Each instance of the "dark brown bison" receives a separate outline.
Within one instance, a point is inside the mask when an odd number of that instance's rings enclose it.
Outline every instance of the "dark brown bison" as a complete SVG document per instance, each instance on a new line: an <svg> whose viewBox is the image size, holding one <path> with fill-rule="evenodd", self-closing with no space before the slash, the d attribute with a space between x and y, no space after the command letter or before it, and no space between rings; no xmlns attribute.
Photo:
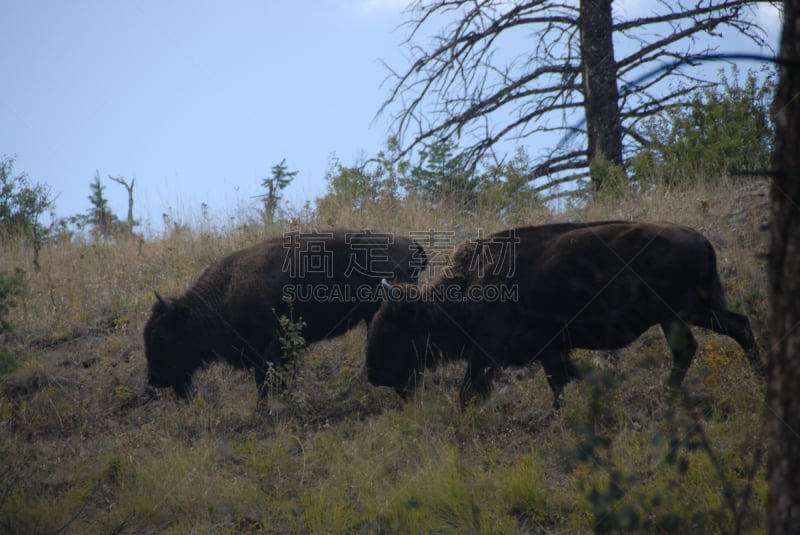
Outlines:
<svg viewBox="0 0 800 535"><path fill-rule="evenodd" d="M337 230L303 234L296 232L264 241L229 254L212 263L184 295L165 299L158 295L143 333L149 385L156 387L172 387L180 398L190 394L193 372L212 361L223 360L238 368L253 369L261 397L267 394L266 379L269 367L283 365L278 318L291 315L306 322L301 333L308 343L339 335L364 320L368 323L380 305L379 290L381 277L395 277L407 282L416 282L419 271L426 265L425 251L411 238L366 232Z"/></svg>
<svg viewBox="0 0 800 535"><path fill-rule="evenodd" d="M715 251L709 242L693 229L669 223L611 222L553 224L513 229L459 245L453 253L449 265L426 289L384 282L388 297L370 324L366 350L368 379L373 385L394 387L403 397L414 388L422 371L445 361L464 359L468 364L459 397L462 408L474 395L489 396L494 370L507 366L523 366L537 359L544 368L558 408L562 404L564 384L580 375L568 356L570 349L609 350L627 346L653 325L660 325L674 356L669 385L679 387L698 347L689 326L699 326L732 337L747 353L753 365L760 369L758 351L747 317L728 310L717 269Z"/></svg>

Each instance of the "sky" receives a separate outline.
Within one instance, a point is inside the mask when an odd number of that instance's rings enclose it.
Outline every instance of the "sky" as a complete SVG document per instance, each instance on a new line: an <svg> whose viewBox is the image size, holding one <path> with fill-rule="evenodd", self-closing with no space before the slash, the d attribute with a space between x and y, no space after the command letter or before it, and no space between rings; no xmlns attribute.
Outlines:
<svg viewBox="0 0 800 535"><path fill-rule="evenodd" d="M407 35L405 8L409 0L317 0L309 2L187 0L120 2L96 0L0 0L3 37L0 46L0 156L16 157L14 173L26 172L31 181L49 184L59 218L89 211L90 183L99 171L111 209L123 219L127 209L127 191L106 178L109 174L135 180L135 217L147 228L159 228L164 212L177 221L198 222L203 202L214 217L223 220L257 203L256 196L265 192L260 183L283 158L289 170L299 172L284 194L291 208L326 194L325 174L334 155L346 166L378 153L389 135L390 116L375 116L389 92L387 64L401 71L407 64L402 44ZM774 10L761 13L777 46L779 28ZM633 10L644 2L625 0L615 8ZM738 53L744 48L731 43Z"/></svg>

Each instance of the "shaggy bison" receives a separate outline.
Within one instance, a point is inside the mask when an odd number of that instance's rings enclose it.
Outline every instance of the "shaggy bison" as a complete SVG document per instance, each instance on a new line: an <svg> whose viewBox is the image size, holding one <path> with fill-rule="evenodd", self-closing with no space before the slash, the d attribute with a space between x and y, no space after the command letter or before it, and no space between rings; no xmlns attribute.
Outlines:
<svg viewBox="0 0 800 535"><path fill-rule="evenodd" d="M308 343L339 335L364 320L368 323L380 305L379 290L381 277L392 277L413 283L427 262L424 249L411 238L367 232L337 230L328 232L288 233L282 237L267 240L229 254L212 263L184 295L165 299L158 295L143 333L149 384L154 387L172 387L180 398L190 394L193 373L206 364L221 359L238 368L253 368L261 397L267 394L266 377L270 365L283 365L278 318L292 314L295 320L301 317L305 323L301 333Z"/></svg>
<svg viewBox="0 0 800 535"><path fill-rule="evenodd" d="M459 245L453 253L449 265L427 288L407 287L400 282L384 283L388 296L371 323L366 348L368 380L374 385L394 387L403 397L413 389L422 371L441 362L462 359L468 364L459 395L462 408L474 395L489 396L494 370L507 366L522 366L536 359L541 362L554 395L556 408L562 405L564 384L580 375L568 356L570 349L608 350L627 346L653 325L660 325L674 357L669 386L679 387L698 347L689 326L699 326L732 337L747 353L754 367L761 369L758 352L747 316L728 311L716 264L716 254L710 243L695 230L670 223L610 222L556 224L513 229Z"/></svg>

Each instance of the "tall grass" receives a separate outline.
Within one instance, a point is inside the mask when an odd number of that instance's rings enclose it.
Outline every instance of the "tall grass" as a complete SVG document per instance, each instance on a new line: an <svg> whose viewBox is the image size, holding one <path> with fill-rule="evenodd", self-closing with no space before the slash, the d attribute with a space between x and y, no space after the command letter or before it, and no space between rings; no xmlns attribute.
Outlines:
<svg viewBox="0 0 800 535"><path fill-rule="evenodd" d="M293 393L258 406L251 376L217 364L197 376L197 397L181 403L169 392L147 393L141 332L157 289L162 294L181 293L214 257L289 229L285 227L192 228L176 225L162 236L102 243L56 243L41 250L39 275L29 269L31 253L24 244L3 243L0 271L25 270L26 285L9 317L16 330L4 343L17 369L0 377L0 530L11 533L65 532L478 533L578 533L596 531L703 532L763 531L763 382L751 372L740 349L729 339L698 331L699 350L681 396L671 396L664 385L671 358L662 337L655 330L613 357L578 350L575 356L590 377L566 388L566 408L554 415L547 381L535 366L501 373L490 401L459 412L456 397L463 366L452 365L425 376L425 386L406 404L390 391L370 387L362 376L364 327L309 348ZM672 220L700 229L715 245L731 308L749 314L759 340L765 340L766 300L764 266L758 258L767 240L759 228L767 216L763 185L722 180L622 191L557 214L537 204L509 215L487 207L471 212L454 212L411 201L309 213L290 224L294 228L363 227L403 233L433 229L452 231L458 240L516 225L565 220L630 219Z"/></svg>

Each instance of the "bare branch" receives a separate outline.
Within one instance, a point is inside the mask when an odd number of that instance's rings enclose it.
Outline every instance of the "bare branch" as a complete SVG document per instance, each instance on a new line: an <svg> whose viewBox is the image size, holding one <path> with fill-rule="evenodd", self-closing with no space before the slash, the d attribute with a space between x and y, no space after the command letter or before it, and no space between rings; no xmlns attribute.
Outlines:
<svg viewBox="0 0 800 535"><path fill-rule="evenodd" d="M515 143L535 143L548 133L558 131L585 140L585 125L570 126L566 118L580 115L587 103L584 93L581 20L581 4L590 0L531 0L513 3L500 0L419 0L410 8L409 35L406 45L411 58L407 69L399 71L389 68L390 93L377 114L393 111L393 132L401 144L395 158L406 158L416 149L441 141L457 141L474 168L483 157L496 151L505 152ZM652 16L613 20L612 31L616 37L636 44L632 52L611 64L612 76L622 84L617 93L622 137L637 145L646 141L634 133L637 122L676 104L693 91L712 82L689 73L698 55L713 53L723 27L740 33L758 47L766 45L766 35L753 16L754 0L679 0L654 2ZM571 157L561 162L557 153L567 151L562 145L536 163L536 168L548 172L568 166L587 166L589 155L586 150L570 152ZM706 44L698 48L697 37L704 35ZM520 42L529 44L527 49L518 49ZM424 44L430 29L434 35Z"/></svg>

